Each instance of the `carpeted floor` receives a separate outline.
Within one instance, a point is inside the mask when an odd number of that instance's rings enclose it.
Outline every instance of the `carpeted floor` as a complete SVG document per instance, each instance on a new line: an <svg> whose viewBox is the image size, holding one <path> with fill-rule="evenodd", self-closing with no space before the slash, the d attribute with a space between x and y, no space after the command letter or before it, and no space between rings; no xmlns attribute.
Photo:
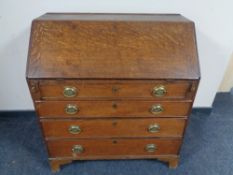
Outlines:
<svg viewBox="0 0 233 175"><path fill-rule="evenodd" d="M140 175L233 175L233 96L227 93L217 94L213 107L212 113L209 115L205 112L196 111L192 113L187 130L182 148L180 164L178 168L174 170L168 169L167 165L155 160L125 160L117 161L76 161L75 163L62 167L61 171L56 174L67 175ZM47 159L47 154L44 146L42 142L42 137L34 113L19 113L0 113L0 175L47 175L52 174L49 167Z"/></svg>

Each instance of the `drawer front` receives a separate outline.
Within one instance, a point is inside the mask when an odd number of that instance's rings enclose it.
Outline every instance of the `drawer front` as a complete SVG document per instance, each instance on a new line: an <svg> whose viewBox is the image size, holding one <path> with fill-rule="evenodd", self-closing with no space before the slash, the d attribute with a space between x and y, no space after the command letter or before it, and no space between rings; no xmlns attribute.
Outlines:
<svg viewBox="0 0 233 175"><path fill-rule="evenodd" d="M60 81L45 80L39 82L39 88L41 99L46 100L62 99L63 100L72 100L86 98L137 98L160 99L169 99L167 98L176 99L183 99L187 97L191 87L192 83L191 81L175 81L171 82L167 81L133 81L95 81L91 80L79 81L72 80Z"/></svg>
<svg viewBox="0 0 233 175"><path fill-rule="evenodd" d="M138 156L142 155L146 156L161 155L174 155L178 154L181 141L180 139L80 139L76 140L60 140L48 141L47 144L50 158L66 157L70 157L78 159L92 157L105 156L103 157L114 156Z"/></svg>
<svg viewBox="0 0 233 175"><path fill-rule="evenodd" d="M146 101L129 101L125 100L123 101L46 101L36 102L36 106L37 112L40 117L86 117L84 118L93 117L168 117L172 117L187 116L189 112L191 106L191 102L183 102L179 101L173 102L168 102Z"/></svg>
<svg viewBox="0 0 233 175"><path fill-rule="evenodd" d="M83 119L67 120L69 119L61 120L45 119L41 120L41 125L43 129L45 137L50 139L55 138L83 138L106 137L182 137L186 121L185 119L159 119L148 118L144 119L91 119L87 120Z"/></svg>

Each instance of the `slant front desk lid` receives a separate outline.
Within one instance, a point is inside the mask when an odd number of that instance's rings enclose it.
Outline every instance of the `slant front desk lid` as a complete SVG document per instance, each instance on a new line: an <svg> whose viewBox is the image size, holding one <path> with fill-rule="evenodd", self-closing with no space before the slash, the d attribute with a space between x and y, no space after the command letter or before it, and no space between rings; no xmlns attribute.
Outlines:
<svg viewBox="0 0 233 175"><path fill-rule="evenodd" d="M39 78L96 79L199 79L200 76L195 35L195 30L193 22L188 20L180 15L139 14L56 14L48 13L34 20L32 24L30 44L28 57L27 74L27 78Z"/></svg>

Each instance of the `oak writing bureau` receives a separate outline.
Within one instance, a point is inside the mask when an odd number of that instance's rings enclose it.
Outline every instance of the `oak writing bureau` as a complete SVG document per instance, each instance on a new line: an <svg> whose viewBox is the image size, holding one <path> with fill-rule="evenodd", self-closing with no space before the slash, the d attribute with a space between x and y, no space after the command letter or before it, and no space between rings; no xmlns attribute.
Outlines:
<svg viewBox="0 0 233 175"><path fill-rule="evenodd" d="M53 171L58 171L61 165L77 160L116 159L155 159L168 162L170 168L174 168L178 165L179 155L183 137L200 78L194 23L180 15L160 14L87 14L71 13L67 14L55 13L48 13L32 21L26 77L47 148L51 167Z"/></svg>

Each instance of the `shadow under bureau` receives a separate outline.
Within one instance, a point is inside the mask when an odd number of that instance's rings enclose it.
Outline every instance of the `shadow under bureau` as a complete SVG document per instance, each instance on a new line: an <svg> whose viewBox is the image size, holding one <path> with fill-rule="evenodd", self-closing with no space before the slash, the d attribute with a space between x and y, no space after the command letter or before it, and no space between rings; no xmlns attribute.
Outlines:
<svg viewBox="0 0 233 175"><path fill-rule="evenodd" d="M178 165L179 155L188 117L192 108L200 77L194 23L179 15L139 14L72 14L49 13L33 20L32 25L26 76L30 91L39 120L48 152L50 164L53 171L58 171L61 165L77 160L114 159L156 159L167 162L172 169Z"/></svg>

